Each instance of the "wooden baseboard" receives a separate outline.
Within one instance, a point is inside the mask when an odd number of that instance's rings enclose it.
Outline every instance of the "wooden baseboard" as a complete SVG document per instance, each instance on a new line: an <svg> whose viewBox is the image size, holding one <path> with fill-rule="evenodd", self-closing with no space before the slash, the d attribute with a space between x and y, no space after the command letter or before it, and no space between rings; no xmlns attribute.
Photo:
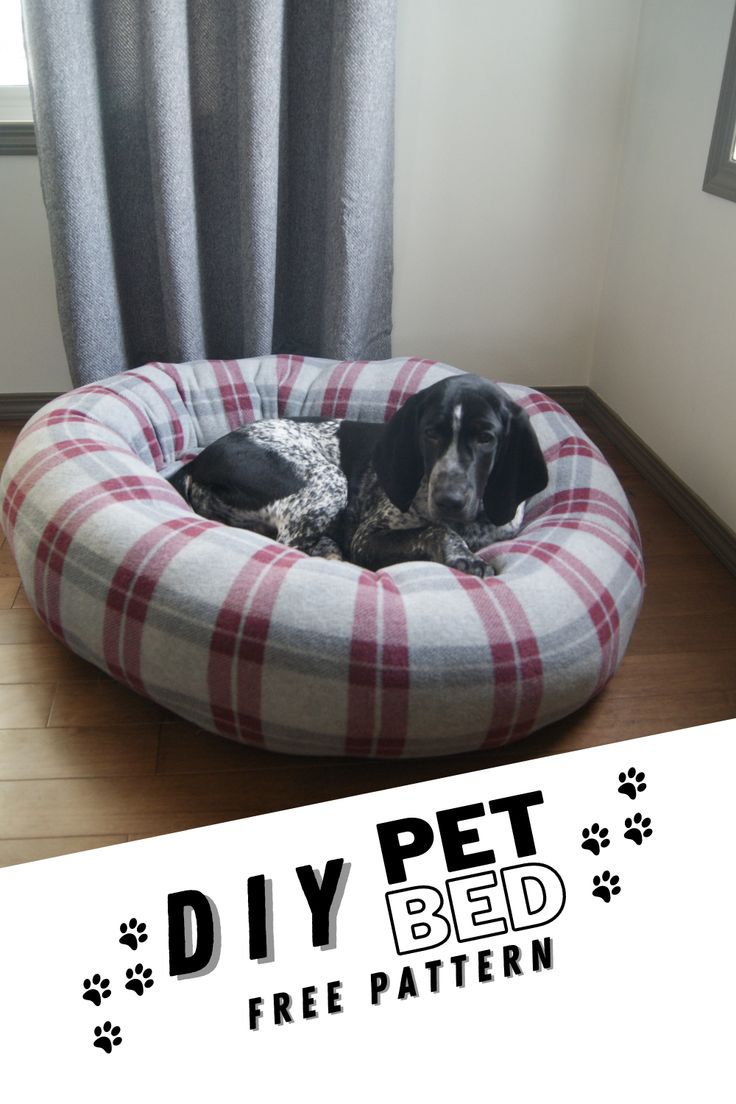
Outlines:
<svg viewBox="0 0 736 1104"><path fill-rule="evenodd" d="M0 422L20 422L25 421L38 411L45 404L58 397L62 393L56 392L52 393L22 393L0 394Z"/></svg>
<svg viewBox="0 0 736 1104"><path fill-rule="evenodd" d="M590 390L586 400L585 412L609 439L641 473L732 573L736 575L736 533L712 511L710 507L675 474L653 451L594 391Z"/></svg>
<svg viewBox="0 0 736 1104"><path fill-rule="evenodd" d="M555 386L539 386L539 390L551 398L574 416L586 413L586 408L587 397L590 390L587 386L577 385Z"/></svg>
<svg viewBox="0 0 736 1104"><path fill-rule="evenodd" d="M574 416L583 414L589 417L686 522L732 573L736 575L736 533L717 516L698 495L693 492L591 388L579 385L539 387ZM57 397L57 393L29 393L25 394L0 394L0 422L25 421L46 403Z"/></svg>
<svg viewBox="0 0 736 1104"><path fill-rule="evenodd" d="M27 121L8 121L2 120L0 124L0 154L15 155L37 155L37 150L34 123Z"/></svg>
<svg viewBox="0 0 736 1104"><path fill-rule="evenodd" d="M590 418L612 443L662 496L731 572L736 575L736 533L712 511L702 499L685 484L621 418L621 417L588 386L568 387L539 387L573 415L583 414Z"/></svg>

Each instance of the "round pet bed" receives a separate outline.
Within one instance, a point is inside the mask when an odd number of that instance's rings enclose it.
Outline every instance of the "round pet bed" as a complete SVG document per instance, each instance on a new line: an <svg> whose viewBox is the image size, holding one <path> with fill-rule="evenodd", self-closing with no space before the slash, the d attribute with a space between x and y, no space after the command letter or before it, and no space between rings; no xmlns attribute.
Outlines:
<svg viewBox="0 0 736 1104"><path fill-rule="evenodd" d="M197 517L163 477L210 442L250 419L305 415L385 421L410 394L457 370L433 362L401 359L372 363L342 363L311 358L276 356L257 359L149 365L73 391L45 406L23 429L2 476L3 523L31 604L54 635L112 677L204 728L252 745L289 753L399 757L445 754L507 743L571 712L598 693L617 669L641 604L643 573L638 529L622 489L604 458L567 413L543 394L514 384L501 386L531 417L550 470L548 488L528 502L523 529L516 539L492 546L497 575L484 581L433 563L413 562L372 573L357 566L304 555L261 536Z"/></svg>

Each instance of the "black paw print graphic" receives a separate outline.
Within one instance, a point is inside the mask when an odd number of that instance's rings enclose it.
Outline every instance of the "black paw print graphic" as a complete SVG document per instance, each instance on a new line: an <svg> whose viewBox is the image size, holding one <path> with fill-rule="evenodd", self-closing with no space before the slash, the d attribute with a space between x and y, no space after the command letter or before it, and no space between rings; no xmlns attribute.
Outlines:
<svg viewBox="0 0 736 1104"><path fill-rule="evenodd" d="M101 978L101 974L94 974L91 979L88 978L83 980L83 999L88 1000L96 1006L100 1005L102 1000L110 997L109 980Z"/></svg>
<svg viewBox="0 0 736 1104"><path fill-rule="evenodd" d="M633 818L626 818L625 823L626 830L624 834L625 838L633 840L637 845L641 845L643 839L652 835L651 820L649 817L643 817L641 813L636 813Z"/></svg>
<svg viewBox="0 0 736 1104"><path fill-rule="evenodd" d="M120 927L121 935L119 939L120 943L129 947L133 950L137 949L139 945L148 939L146 932L146 924L138 921L132 917L128 923L121 923Z"/></svg>
<svg viewBox="0 0 736 1104"><path fill-rule="evenodd" d="M611 875L610 871L606 870L600 876L596 875L593 880L594 886L592 893L593 897L598 897L607 903L611 901L612 897L620 893L619 876L615 875Z"/></svg>
<svg viewBox="0 0 736 1104"><path fill-rule="evenodd" d="M647 788L645 781L644 783L645 774L641 771L637 773L636 768L632 767L626 773L622 772L619 775L619 783L618 792L622 793L634 800L639 792L641 792Z"/></svg>
<svg viewBox="0 0 736 1104"><path fill-rule="evenodd" d="M152 976L152 970L149 968L144 969L142 964L138 963L134 969L130 968L126 970L126 983L125 988L130 990L142 997L145 989L152 987L154 983Z"/></svg>
<svg viewBox="0 0 736 1104"><path fill-rule="evenodd" d="M102 1026L95 1027L94 1032L95 1037L93 1045L103 1050L107 1053L111 1053L114 1046L120 1045L122 1039L119 1026L113 1026L110 1021L106 1021Z"/></svg>
<svg viewBox="0 0 736 1104"><path fill-rule="evenodd" d="M582 833L583 841L581 845L582 848L588 850L594 855L598 855L602 849L610 845L610 840L608 837L608 829L604 827L602 829L596 821L588 828L583 829Z"/></svg>

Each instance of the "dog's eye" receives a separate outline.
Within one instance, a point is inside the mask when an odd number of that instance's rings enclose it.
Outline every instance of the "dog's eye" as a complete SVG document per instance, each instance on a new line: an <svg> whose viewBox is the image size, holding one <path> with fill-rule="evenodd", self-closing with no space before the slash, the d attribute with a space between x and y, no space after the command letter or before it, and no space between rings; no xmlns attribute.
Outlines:
<svg viewBox="0 0 736 1104"><path fill-rule="evenodd" d="M436 428L432 427L428 427L424 429L424 434L427 439L431 441L438 441L440 438L440 431Z"/></svg>
<svg viewBox="0 0 736 1104"><path fill-rule="evenodd" d="M476 437L477 441L482 444L488 444L492 443L495 439L493 433L486 431L479 431Z"/></svg>

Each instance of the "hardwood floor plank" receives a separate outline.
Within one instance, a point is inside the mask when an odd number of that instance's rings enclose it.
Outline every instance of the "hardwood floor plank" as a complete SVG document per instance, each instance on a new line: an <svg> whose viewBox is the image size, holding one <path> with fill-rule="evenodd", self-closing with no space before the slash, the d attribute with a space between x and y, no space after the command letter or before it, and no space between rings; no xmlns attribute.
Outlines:
<svg viewBox="0 0 736 1104"><path fill-rule="evenodd" d="M141 778L102 778L0 782L0 807L3 811L0 836L7 838L154 833L161 831L161 824L170 824L173 830L190 826L193 821L230 819L322 799L334 791L334 781L329 781L323 769L315 767L316 775L310 779L303 768L274 772L271 785L264 788L261 773L200 773L196 775L159 775Z"/></svg>
<svg viewBox="0 0 736 1104"><path fill-rule="evenodd" d="M0 780L69 778L90 776L103 777L117 775L131 776L155 773L158 742L158 725L126 725L74 728L0 729Z"/></svg>
<svg viewBox="0 0 736 1104"><path fill-rule="evenodd" d="M53 641L50 632L31 608L18 608L0 608L0 644L16 644L47 643Z"/></svg>
<svg viewBox="0 0 736 1104"><path fill-rule="evenodd" d="M0 685L0 721L5 729L23 729L44 727L47 722L56 690L56 683L38 683L30 685L17 684Z"/></svg>
<svg viewBox="0 0 736 1104"><path fill-rule="evenodd" d="M6 610L12 607L20 589L20 579L17 577L5 577L0 579L0 609Z"/></svg>
<svg viewBox="0 0 736 1104"><path fill-rule="evenodd" d="M78 657L48 634L43 641L29 644L0 644L0 684L16 683L21 684L40 683L59 680L89 680L100 674L97 668Z"/></svg>
<svg viewBox="0 0 736 1104"><path fill-rule="evenodd" d="M13 608L23 608L30 609L32 608L24 589L22 585L20 585L13 603Z"/></svg>
<svg viewBox="0 0 736 1104"><path fill-rule="evenodd" d="M677 576L677 571L672 572L672 581L666 578L666 569L662 566L661 573L656 575L652 566L641 616L654 617L660 616L677 618L695 615L708 622L715 620L733 620L736 616L736 593L730 582L715 578L690 586L685 578L678 587L673 581Z"/></svg>
<svg viewBox="0 0 736 1104"><path fill-rule="evenodd" d="M168 815L163 811L157 820L152 821L152 829L148 831L131 833L127 836L127 842L133 842L154 837L198 828L233 820L242 819L242 817L229 815L223 816L208 814L200 816L185 815L183 823L181 816L176 814Z"/></svg>
<svg viewBox="0 0 736 1104"><path fill-rule="evenodd" d="M649 557L662 554L687 554L694 557L713 555L681 518L646 484L640 484L634 490L626 489L640 529L645 556Z"/></svg>
<svg viewBox="0 0 736 1104"><path fill-rule="evenodd" d="M166 716L165 711L154 703L108 678L101 677L97 680L77 683L60 682L48 722L49 727L76 727L95 728L117 724L158 723Z"/></svg>
<svg viewBox="0 0 736 1104"><path fill-rule="evenodd" d="M727 651L736 652L736 618L716 615L709 618L703 616L703 612L692 612L678 615L671 612L662 614L649 614L646 606L634 630L628 654L639 655L693 651L708 653L715 651Z"/></svg>
<svg viewBox="0 0 736 1104"><path fill-rule="evenodd" d="M672 652L661 654L634 654L630 652L625 656L618 675L612 679L604 693L610 698L627 698L643 696L666 696L670 694L702 694L709 691L721 691L728 693L736 687L736 653L728 651L705 654L694 652Z"/></svg>
<svg viewBox="0 0 736 1104"><path fill-rule="evenodd" d="M0 425L0 441L4 443L13 444L18 434L23 427L25 421L21 419L3 421Z"/></svg>
<svg viewBox="0 0 736 1104"><path fill-rule="evenodd" d="M115 836L93 836L55 837L40 839L30 839L0 840L0 867L35 861L126 842L127 836L119 835Z"/></svg>
<svg viewBox="0 0 736 1104"><path fill-rule="evenodd" d="M202 770L211 771L273 770L310 763L325 762L324 757L302 757L290 755L275 755L261 749L248 747L197 728L185 721L172 721L161 725L160 744L157 771L162 774L196 773Z"/></svg>
<svg viewBox="0 0 736 1104"><path fill-rule="evenodd" d="M17 567L11 551L9 547L0 548L0 577L18 577L18 572Z"/></svg>

